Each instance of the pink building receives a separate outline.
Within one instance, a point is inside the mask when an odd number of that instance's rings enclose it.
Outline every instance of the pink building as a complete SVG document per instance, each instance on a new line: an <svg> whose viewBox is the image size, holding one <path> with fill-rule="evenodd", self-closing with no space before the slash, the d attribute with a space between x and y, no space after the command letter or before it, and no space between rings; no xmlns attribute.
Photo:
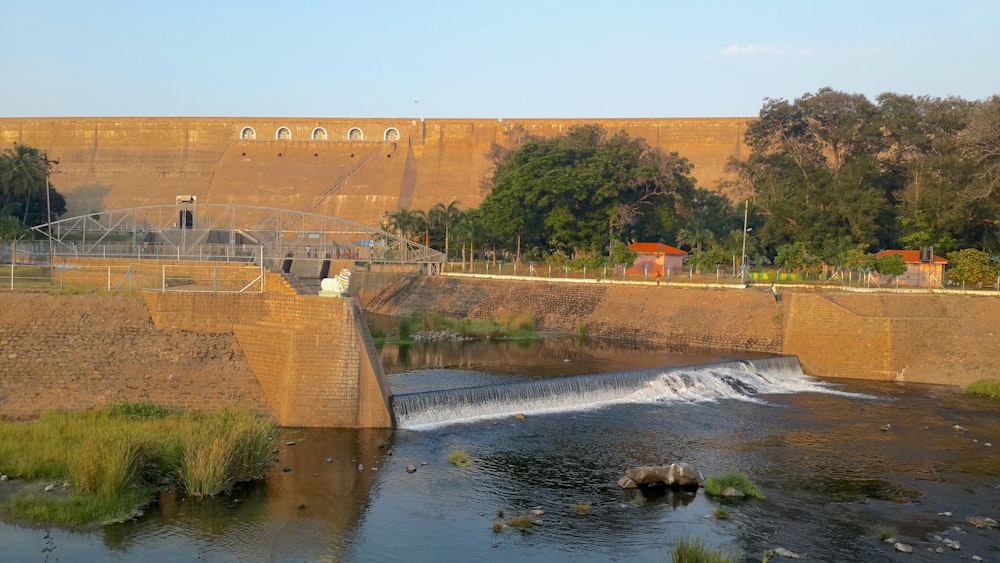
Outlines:
<svg viewBox="0 0 1000 563"><path fill-rule="evenodd" d="M680 249L661 243L634 243L627 246L637 252L638 256L632 268L625 271L629 275L647 275L653 277L672 275L677 275L683 272L683 262L688 253Z"/></svg>
<svg viewBox="0 0 1000 563"><path fill-rule="evenodd" d="M885 250L876 255L877 259L892 254L900 255L907 267L907 271L898 277L899 286L940 288L942 285L944 266L948 264L948 260L934 255L931 251L911 250ZM891 276L882 276L887 278L891 280Z"/></svg>

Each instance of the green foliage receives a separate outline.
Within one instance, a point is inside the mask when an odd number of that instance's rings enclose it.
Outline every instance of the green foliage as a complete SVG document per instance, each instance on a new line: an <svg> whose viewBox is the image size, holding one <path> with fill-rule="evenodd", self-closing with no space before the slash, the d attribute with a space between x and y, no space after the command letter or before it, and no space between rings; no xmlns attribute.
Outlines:
<svg viewBox="0 0 1000 563"><path fill-rule="evenodd" d="M887 254L876 260L875 267L876 271L884 275L897 276L904 274L907 269L905 262L900 254Z"/></svg>
<svg viewBox="0 0 1000 563"><path fill-rule="evenodd" d="M783 269L793 271L815 271L820 265L820 260L811 254L804 243L798 242L783 245L778 248L774 264Z"/></svg>
<svg viewBox="0 0 1000 563"><path fill-rule="evenodd" d="M727 258L723 250L717 246L713 246L710 250L696 251L690 256L687 265L692 267L697 271L705 273L711 273L715 272L718 266L727 263Z"/></svg>
<svg viewBox="0 0 1000 563"><path fill-rule="evenodd" d="M638 252L635 250L620 242L616 241L611 248L610 258L613 265L623 265L627 268L632 267L638 257Z"/></svg>
<svg viewBox="0 0 1000 563"><path fill-rule="evenodd" d="M697 191L690 176L691 165L677 154L665 154L652 148L643 139L633 139L623 132L608 135L599 126L580 126L559 137L545 139L529 137L519 146L509 148L495 147L493 152L494 168L487 195L480 207L484 226L511 240L519 237L525 247L558 250L571 254L579 250L591 254L601 254L613 240L647 235L646 230L657 221L645 221L658 215L658 208L690 202L693 193Z"/></svg>
<svg viewBox="0 0 1000 563"><path fill-rule="evenodd" d="M734 472L719 476L712 476L705 480L704 487L706 494L713 496L722 496L724 491L728 488L731 487L741 492L746 496L754 498L766 498L760 490L746 475Z"/></svg>
<svg viewBox="0 0 1000 563"><path fill-rule="evenodd" d="M990 257L987 253L973 248L968 248L958 251L952 252L947 255L950 262L948 269L948 276L950 280L962 283L977 284L983 284L991 282L996 278L997 264L991 262Z"/></svg>
<svg viewBox="0 0 1000 563"><path fill-rule="evenodd" d="M51 163L43 152L37 148L15 142L11 148L5 149L0 157L0 216L14 216L24 228L48 222L48 216L50 208L53 221L66 212L66 205L64 197L47 183L47 168ZM0 238L8 239L9 233L15 230L12 225L0 227Z"/></svg>
<svg viewBox="0 0 1000 563"><path fill-rule="evenodd" d="M969 394L979 395L994 398L1000 398L1000 379L982 379L974 382L965 388L965 392Z"/></svg>
<svg viewBox="0 0 1000 563"><path fill-rule="evenodd" d="M109 405L106 410L110 416L128 418L133 420L160 419L170 415L173 411L165 407L149 402L141 402L137 403L125 402L120 402Z"/></svg>
<svg viewBox="0 0 1000 563"><path fill-rule="evenodd" d="M383 328L376 323L374 319L366 319L366 323L369 331L372 337L377 340L385 339L386 334Z"/></svg>
<svg viewBox="0 0 1000 563"><path fill-rule="evenodd" d="M574 513L579 516L586 516L591 514L592 510L592 506L590 502L580 502L573 505L572 509Z"/></svg>
<svg viewBox="0 0 1000 563"><path fill-rule="evenodd" d="M707 547L700 538L691 539L683 538L679 538L675 544L671 557L672 563L735 563L741 560L739 556L732 554L728 554L719 549L714 549Z"/></svg>

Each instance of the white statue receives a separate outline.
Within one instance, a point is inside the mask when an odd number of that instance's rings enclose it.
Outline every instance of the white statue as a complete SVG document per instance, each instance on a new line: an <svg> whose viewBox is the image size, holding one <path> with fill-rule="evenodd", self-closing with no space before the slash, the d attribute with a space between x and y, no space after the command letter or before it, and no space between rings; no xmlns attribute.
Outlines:
<svg viewBox="0 0 1000 563"><path fill-rule="evenodd" d="M324 278L321 282L321 290L320 295L327 296L339 297L346 293L348 289L351 273L347 268L343 268L336 278Z"/></svg>

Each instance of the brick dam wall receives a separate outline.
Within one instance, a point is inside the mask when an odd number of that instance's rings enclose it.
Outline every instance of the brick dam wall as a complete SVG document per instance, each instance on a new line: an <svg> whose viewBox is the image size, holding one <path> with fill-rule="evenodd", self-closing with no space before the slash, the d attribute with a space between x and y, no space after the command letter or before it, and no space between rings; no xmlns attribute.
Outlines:
<svg viewBox="0 0 1000 563"><path fill-rule="evenodd" d="M996 319L1000 318L1000 296L911 293L855 293L830 290L782 290L780 302L775 300L767 288L721 289L603 283L582 284L540 280L481 279L454 277L415 277L396 280L372 297L365 309L381 314L402 315L431 309L456 318L497 318L531 312L542 330L574 334L582 326L588 336L630 339L656 344L797 355L806 373L819 376L956 385L965 385L981 378L995 378L1000 352Z"/></svg>
<svg viewBox="0 0 1000 563"><path fill-rule="evenodd" d="M508 132L516 128L547 137L562 134L578 124L599 124L610 132L624 131L668 152L678 152L695 164L694 175L702 186L713 190L723 177L726 160L748 154L742 139L750 118L546 119L485 119L221 118L0 118L0 147L7 148L16 141L43 149L61 162L53 168L52 183L67 198L68 216L147 205L172 204L177 195L196 195L199 203L234 203L298 210L320 201L311 211L376 226L384 213L406 208L427 209L435 204L458 201L461 208L476 207L481 200L480 181L490 172L486 155L493 143L506 144Z"/></svg>

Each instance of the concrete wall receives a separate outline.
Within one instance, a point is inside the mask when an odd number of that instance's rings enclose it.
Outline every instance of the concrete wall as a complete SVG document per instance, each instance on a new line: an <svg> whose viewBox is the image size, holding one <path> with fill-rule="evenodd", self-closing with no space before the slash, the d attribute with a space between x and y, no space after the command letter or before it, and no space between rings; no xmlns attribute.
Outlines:
<svg viewBox="0 0 1000 563"><path fill-rule="evenodd" d="M822 376L957 385L965 385L981 378L995 378L1000 355L996 319L1000 318L1000 296L917 293L855 293L833 290L781 289L781 301L775 301L768 288L728 289L691 288L666 285L585 284L535 280L422 277L397 280L372 298L365 308L375 313L401 315L432 309L457 318L493 318L532 313L541 329L576 334L581 327L588 336L621 338L658 344L797 355L806 373Z"/></svg>
<svg viewBox="0 0 1000 563"><path fill-rule="evenodd" d="M384 213L404 208L428 209L435 204L458 201L461 208L473 208L481 202L480 181L490 172L486 155L493 143L506 144L509 131L520 127L535 135L551 136L564 133L576 125L596 123L613 133L622 130L668 152L678 152L695 164L694 175L702 186L712 190L723 177L726 160L748 154L742 141L749 118L666 119L529 119L525 120L467 119L420 120L409 118L363 119L341 118L0 118L0 148L19 142L43 149L61 162L53 168L52 183L66 198L70 216L138 206L174 203L176 195L196 195L199 203L236 203L299 210L320 199L312 211L376 226ZM292 132L289 140L276 140L276 131L285 126ZM363 140L350 140L347 133L355 127L364 131ZM253 141L239 138L245 126L257 131ZM391 128L399 132L398 141L385 142L385 132ZM317 126L326 130L326 141L311 138ZM339 180L347 178L340 187L323 197Z"/></svg>

